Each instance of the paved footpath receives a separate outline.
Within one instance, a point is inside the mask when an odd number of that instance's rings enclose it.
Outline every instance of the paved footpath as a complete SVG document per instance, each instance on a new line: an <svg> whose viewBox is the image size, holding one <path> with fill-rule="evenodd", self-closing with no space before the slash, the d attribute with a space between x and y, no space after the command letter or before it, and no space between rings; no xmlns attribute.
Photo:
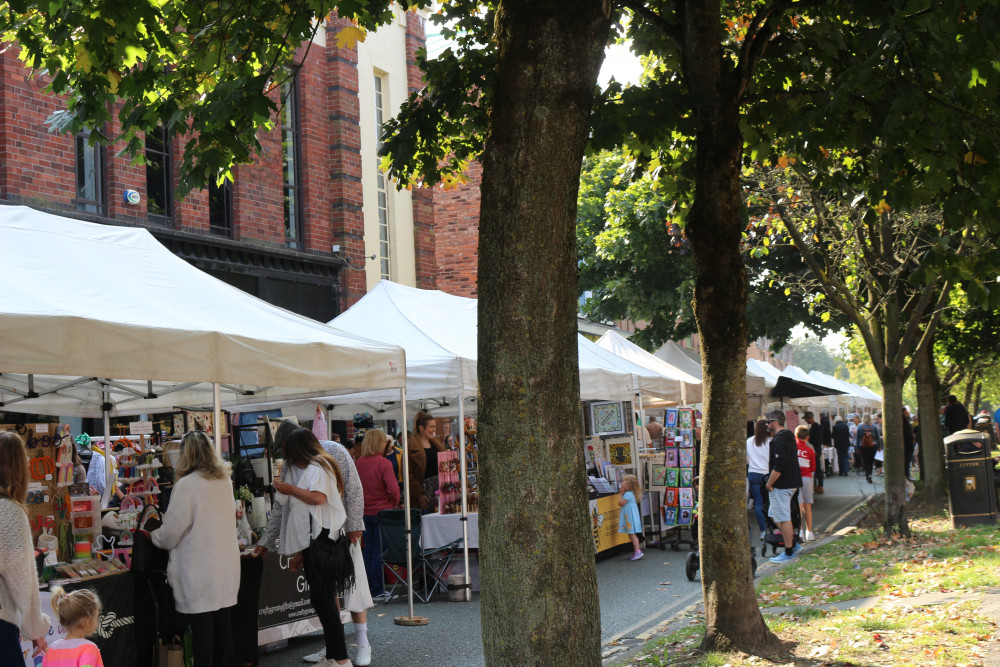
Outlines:
<svg viewBox="0 0 1000 667"><path fill-rule="evenodd" d="M688 614L698 609L703 599L699 576L691 583L686 578L685 563L689 550L684 545L679 552L647 548L645 559L630 562L625 554L603 559L596 564L601 605L602 641L608 664L621 660L653 635L689 622ZM407 614L406 604L398 601L378 606L369 612L368 629L373 651L372 667L478 667L484 664L481 639L479 594L474 594L472 602L450 602L438 595L430 604L415 602L415 614L429 618L429 625L421 627L395 626L393 618ZM833 477L826 482L824 495L817 496L814 508L814 530L817 544L845 525L852 510L871 494L882 491L879 477L873 485L853 473L848 477ZM260 657L260 667L303 667L301 656L317 651L324 645L320 637L303 637L291 640L288 647ZM758 556L759 575L777 566ZM349 654L354 656L353 625L347 624ZM748 524L756 525L749 511Z"/></svg>

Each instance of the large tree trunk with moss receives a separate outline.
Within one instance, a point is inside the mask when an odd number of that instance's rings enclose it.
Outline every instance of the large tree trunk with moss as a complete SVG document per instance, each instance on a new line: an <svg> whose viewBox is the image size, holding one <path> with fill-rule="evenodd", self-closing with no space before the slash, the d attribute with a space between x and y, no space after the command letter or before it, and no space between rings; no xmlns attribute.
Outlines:
<svg viewBox="0 0 1000 667"><path fill-rule="evenodd" d="M600 0L577 1L570 10L563 1L501 1L497 17L499 53L483 167L479 256L479 431L480 437L482 632L487 665L599 665L601 661L599 603L581 429L577 343L577 280L575 224L579 177L594 89L610 25L608 10Z"/></svg>
<svg viewBox="0 0 1000 667"><path fill-rule="evenodd" d="M890 534L897 532L908 537L909 529L906 514L904 450L902 428L902 406L903 380L897 371L890 369L882 375L883 400L882 409L884 463L885 507L884 523L886 531Z"/></svg>
<svg viewBox="0 0 1000 667"><path fill-rule="evenodd" d="M719 2L688 3L684 70L696 103L698 120L695 200L685 227L696 262L695 310L702 348L704 416L702 436L699 536L706 628L702 648L751 650L776 646L777 639L766 626L758 607L752 577L745 497L745 428L746 406L745 373L747 334L746 316L747 276L740 251L743 219L740 208L739 172L743 142L739 127L738 86L721 69Z"/></svg>
<svg viewBox="0 0 1000 667"><path fill-rule="evenodd" d="M918 454L922 479L924 483L924 492L929 500L941 500L947 495L947 482L945 474L942 433L939 417L941 396L933 354L933 340L929 340L915 352L915 370L920 440Z"/></svg>

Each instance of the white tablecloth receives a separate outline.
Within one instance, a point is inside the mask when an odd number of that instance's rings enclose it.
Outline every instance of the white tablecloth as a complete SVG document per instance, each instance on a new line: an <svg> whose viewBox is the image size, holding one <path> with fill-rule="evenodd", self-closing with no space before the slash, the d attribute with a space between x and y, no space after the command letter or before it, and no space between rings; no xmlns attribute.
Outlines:
<svg viewBox="0 0 1000 667"><path fill-rule="evenodd" d="M447 514L434 513L423 515L421 521L421 548L429 549L445 545L463 537L463 533L460 514ZM478 513L471 513L467 515L468 521L468 548L473 549L478 549L479 530L478 525Z"/></svg>

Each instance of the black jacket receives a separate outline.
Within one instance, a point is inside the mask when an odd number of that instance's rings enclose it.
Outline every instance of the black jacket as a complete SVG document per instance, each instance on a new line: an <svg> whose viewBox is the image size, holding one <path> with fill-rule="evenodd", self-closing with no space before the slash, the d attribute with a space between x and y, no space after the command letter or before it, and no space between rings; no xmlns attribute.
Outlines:
<svg viewBox="0 0 1000 667"><path fill-rule="evenodd" d="M796 489L802 487L802 479L798 459L796 441L793 432L787 429L782 429L772 439L770 443L769 469L780 473L780 477L774 483L774 488L783 489Z"/></svg>
<svg viewBox="0 0 1000 667"><path fill-rule="evenodd" d="M808 440L809 442L817 453L817 461L822 454L822 447L823 443L822 434L822 428L819 422L814 421L809 427L809 436Z"/></svg>
<svg viewBox="0 0 1000 667"><path fill-rule="evenodd" d="M969 424L970 420L969 414L963 405L957 402L955 403L950 403L946 406L944 415L946 434L952 434L962 430L970 428Z"/></svg>
<svg viewBox="0 0 1000 667"><path fill-rule="evenodd" d="M846 450L850 445L850 431L849 427L845 422L841 421L834 424L832 431L833 444L839 449L842 448Z"/></svg>

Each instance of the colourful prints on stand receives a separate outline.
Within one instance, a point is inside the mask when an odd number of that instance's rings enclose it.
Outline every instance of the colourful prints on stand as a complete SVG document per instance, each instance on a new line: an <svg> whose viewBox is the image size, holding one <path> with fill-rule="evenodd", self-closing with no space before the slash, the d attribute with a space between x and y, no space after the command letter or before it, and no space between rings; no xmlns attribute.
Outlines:
<svg viewBox="0 0 1000 667"><path fill-rule="evenodd" d="M688 508L680 508L678 515L677 521L676 525L681 526L687 526L691 525L692 517L692 509Z"/></svg>
<svg viewBox="0 0 1000 667"><path fill-rule="evenodd" d="M661 464L652 464L651 485L654 486L661 487L665 486L666 473L667 467Z"/></svg>
<svg viewBox="0 0 1000 667"><path fill-rule="evenodd" d="M665 459L665 463L666 467L671 468L678 467L678 452L677 448L670 447L666 449Z"/></svg>
<svg viewBox="0 0 1000 667"><path fill-rule="evenodd" d="M665 428L672 429L677 427L678 415L678 411L675 409L667 409L665 413Z"/></svg>
<svg viewBox="0 0 1000 667"><path fill-rule="evenodd" d="M681 468L680 471L679 487L692 487L693 479L693 469L689 468Z"/></svg>
<svg viewBox="0 0 1000 667"><path fill-rule="evenodd" d="M664 507L662 510L663 527L671 527L677 525L677 508L673 507Z"/></svg>
<svg viewBox="0 0 1000 667"><path fill-rule="evenodd" d="M666 488L664 495L664 505L668 507L673 507L677 506L678 498L678 488Z"/></svg>
<svg viewBox="0 0 1000 667"><path fill-rule="evenodd" d="M679 450L678 467L683 468L693 468L695 463L694 449L690 447L686 447Z"/></svg>
<svg viewBox="0 0 1000 667"><path fill-rule="evenodd" d="M665 486L671 487L675 487L679 486L679 468L667 468L665 482Z"/></svg>
<svg viewBox="0 0 1000 667"><path fill-rule="evenodd" d="M693 410L689 409L679 409L679 427L682 429L692 429L694 425L693 422Z"/></svg>
<svg viewBox="0 0 1000 667"><path fill-rule="evenodd" d="M678 488L678 503L680 507L687 508L693 508L694 504L693 488Z"/></svg>

